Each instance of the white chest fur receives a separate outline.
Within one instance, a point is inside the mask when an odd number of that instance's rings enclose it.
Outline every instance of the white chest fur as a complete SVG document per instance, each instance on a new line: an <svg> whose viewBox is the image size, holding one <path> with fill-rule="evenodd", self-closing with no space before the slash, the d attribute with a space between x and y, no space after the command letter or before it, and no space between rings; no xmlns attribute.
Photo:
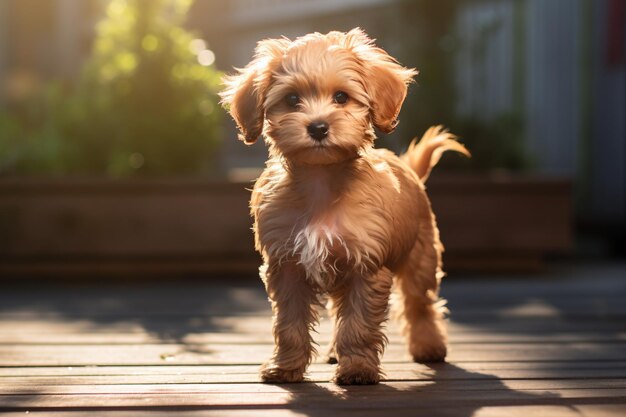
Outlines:
<svg viewBox="0 0 626 417"><path fill-rule="evenodd" d="M336 218L332 218L321 221L313 221L304 225L294 236L292 255L298 259L298 263L302 265L306 272L308 278L322 288L326 287L339 271L338 263L349 257L348 247L345 238L342 234L342 230Z"/></svg>

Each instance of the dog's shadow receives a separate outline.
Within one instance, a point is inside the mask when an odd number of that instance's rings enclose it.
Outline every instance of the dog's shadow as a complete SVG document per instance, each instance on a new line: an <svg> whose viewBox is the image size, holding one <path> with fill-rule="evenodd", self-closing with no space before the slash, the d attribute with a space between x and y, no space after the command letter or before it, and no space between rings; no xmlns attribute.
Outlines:
<svg viewBox="0 0 626 417"><path fill-rule="evenodd" d="M493 375L470 371L449 363L429 365L427 375L416 369L415 379L401 380L386 380L375 386L337 386L333 384L309 382L298 384L283 384L279 386L289 392L291 396L287 408L302 415L313 417L329 417L339 414L346 414L364 416L393 415L424 415L429 417L440 416L471 417L479 409L483 407L563 404L559 395L551 393L534 394L509 388L503 380Z"/></svg>

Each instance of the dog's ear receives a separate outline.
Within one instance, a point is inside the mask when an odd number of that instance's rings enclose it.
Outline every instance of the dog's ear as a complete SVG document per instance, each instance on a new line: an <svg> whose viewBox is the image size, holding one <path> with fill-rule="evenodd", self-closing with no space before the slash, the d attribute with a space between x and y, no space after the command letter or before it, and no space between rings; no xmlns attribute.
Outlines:
<svg viewBox="0 0 626 417"><path fill-rule="evenodd" d="M221 103L229 112L235 121L240 132L238 136L240 140L249 145L254 143L262 133L265 112L263 106L265 94L270 84L272 71L278 63L290 43L289 39L284 38L280 39L269 39L258 42L253 60L243 69L237 69L237 73L233 75L228 75L223 78L224 90L220 93Z"/></svg>
<svg viewBox="0 0 626 417"><path fill-rule="evenodd" d="M367 81L365 87L369 96L373 125L384 133L391 133L398 124L397 118L407 94L408 86L413 81L413 77L418 74L416 70L404 67L382 49L375 46L373 42L361 29L356 28L346 34L346 46L353 51L363 65L364 76Z"/></svg>
<svg viewBox="0 0 626 417"><path fill-rule="evenodd" d="M223 82L226 87L220 94L224 108L228 110L233 118L240 132L238 138L248 145L255 143L258 138L261 134L263 125L263 113L259 93L255 87L254 83L257 73L254 69L249 67L243 69L239 69L239 74L224 77Z"/></svg>

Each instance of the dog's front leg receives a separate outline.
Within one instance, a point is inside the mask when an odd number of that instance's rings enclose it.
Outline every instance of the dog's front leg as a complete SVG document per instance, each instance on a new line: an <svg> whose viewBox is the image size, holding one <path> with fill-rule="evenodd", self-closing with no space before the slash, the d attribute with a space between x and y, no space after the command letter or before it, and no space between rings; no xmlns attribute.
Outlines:
<svg viewBox="0 0 626 417"><path fill-rule="evenodd" d="M298 382L302 381L306 368L311 360L314 349L312 345L313 341L310 334L311 329L318 320L317 313L314 307L317 303L316 293L310 284L306 279L304 271L294 262L284 262L282 263L270 264L261 268L261 274L266 286L267 292L272 304L273 314L273 331L275 346L273 356L261 369L261 377L264 382L275 383Z"/></svg>
<svg viewBox="0 0 626 417"><path fill-rule="evenodd" d="M349 278L344 286L331 293L337 312L337 324L335 344L338 362L338 366L334 382L341 385L362 384L375 384L379 382L381 374L380 367L380 361L386 342L386 338L382 330L382 324L386 320L390 291L393 279L392 273L388 269L384 268L377 272L363 275L357 275Z"/></svg>

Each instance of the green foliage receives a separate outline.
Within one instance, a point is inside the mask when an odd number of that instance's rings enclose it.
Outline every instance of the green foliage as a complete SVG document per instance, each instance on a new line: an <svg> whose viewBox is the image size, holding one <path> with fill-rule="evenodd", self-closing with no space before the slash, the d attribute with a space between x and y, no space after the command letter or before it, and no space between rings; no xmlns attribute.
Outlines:
<svg viewBox="0 0 626 417"><path fill-rule="evenodd" d="M450 126L450 130L462 136L461 140L472 153L472 158L444 158L441 166L455 169L468 169L477 171L505 169L515 171L523 171L530 168L530 161L524 149L522 120L514 114L504 114L488 123L471 118L461 118L454 121Z"/></svg>
<svg viewBox="0 0 626 417"><path fill-rule="evenodd" d="M197 54L202 47L196 42L196 51L192 50L194 35L181 28L192 0L112 0L107 9L107 16L98 26L92 54L83 69L79 83L69 92L51 84L35 107L40 106L45 117L37 121L26 119L21 128L15 122L9 123L11 131L6 137L22 136L21 143L9 139L2 142L0 146L7 148L8 162L16 173L106 174L111 176L183 174L205 172L211 169L211 154L218 141L221 112L217 104L220 75L207 60L201 66Z"/></svg>
<svg viewBox="0 0 626 417"><path fill-rule="evenodd" d="M14 105L11 112L0 112L0 173L37 174L59 174L65 172L69 162L63 157L67 146L61 134L61 126L65 116L64 102L62 90L58 84L52 83L37 95Z"/></svg>

